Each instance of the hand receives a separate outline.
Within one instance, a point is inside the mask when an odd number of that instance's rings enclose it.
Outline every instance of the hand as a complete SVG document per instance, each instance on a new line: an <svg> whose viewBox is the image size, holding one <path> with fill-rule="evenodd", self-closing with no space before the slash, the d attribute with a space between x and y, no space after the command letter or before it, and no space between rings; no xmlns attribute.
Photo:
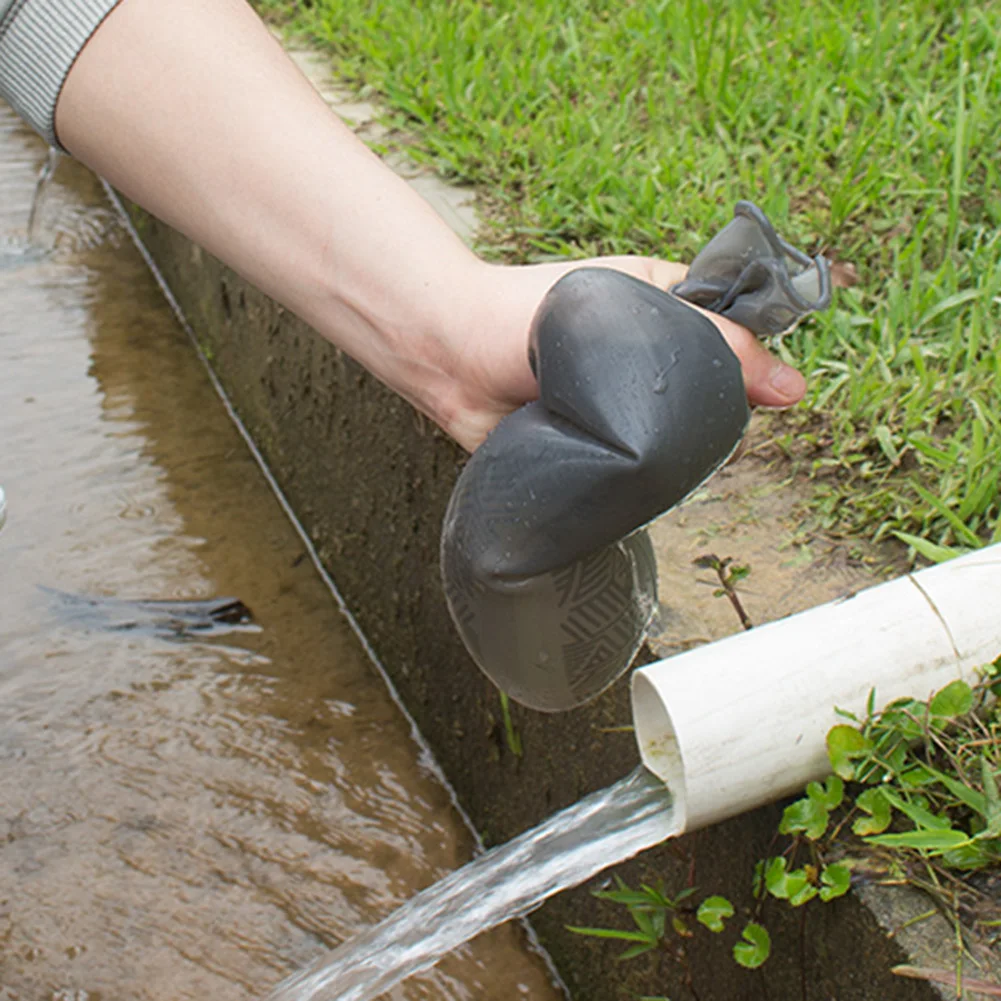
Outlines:
<svg viewBox="0 0 1001 1001"><path fill-rule="evenodd" d="M482 265L475 279L475 294L463 296L473 312L452 335L454 390L437 399L430 415L467 450L474 450L503 416L538 396L538 388L527 361L528 330L537 308L548 289L567 272L583 266L612 267L667 290L685 277L687 267L653 258L622 256L516 267ZM786 407L800 401L806 389L803 375L778 360L745 328L715 314L703 311L716 325L740 361L751 405Z"/></svg>

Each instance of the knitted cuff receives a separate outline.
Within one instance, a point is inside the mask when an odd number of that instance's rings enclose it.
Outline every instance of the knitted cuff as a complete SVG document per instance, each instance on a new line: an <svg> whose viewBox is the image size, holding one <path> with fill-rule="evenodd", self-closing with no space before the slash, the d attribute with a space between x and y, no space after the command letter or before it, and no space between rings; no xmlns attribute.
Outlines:
<svg viewBox="0 0 1001 1001"><path fill-rule="evenodd" d="M52 145L60 149L54 123L56 104L64 82L79 53L103 20L117 4L119 0L13 0L5 16L0 19L0 96L6 99L18 114Z"/></svg>

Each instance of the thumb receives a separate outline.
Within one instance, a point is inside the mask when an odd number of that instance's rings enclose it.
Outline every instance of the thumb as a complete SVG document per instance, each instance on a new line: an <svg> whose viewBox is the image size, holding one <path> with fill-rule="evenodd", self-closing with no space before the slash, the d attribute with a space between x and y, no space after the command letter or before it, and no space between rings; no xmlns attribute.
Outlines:
<svg viewBox="0 0 1001 1001"><path fill-rule="evenodd" d="M776 357L746 328L716 314L705 312L718 328L740 361L749 401L754 405L773 407L788 407L802 400L806 389L806 381L802 374Z"/></svg>
<svg viewBox="0 0 1001 1001"><path fill-rule="evenodd" d="M806 388L806 380L798 371L782 362L764 347L757 337L746 328L717 314L700 309L718 328L740 361L749 401L754 405L774 407L788 407L802 399ZM685 271L675 264L657 259L635 259L638 274L664 290L679 282Z"/></svg>

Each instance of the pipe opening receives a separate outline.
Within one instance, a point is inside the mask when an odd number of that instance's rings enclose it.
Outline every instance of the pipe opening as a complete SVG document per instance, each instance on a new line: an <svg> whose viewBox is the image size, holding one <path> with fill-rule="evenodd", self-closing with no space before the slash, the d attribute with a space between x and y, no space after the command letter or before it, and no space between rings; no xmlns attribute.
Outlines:
<svg viewBox="0 0 1001 1001"><path fill-rule="evenodd" d="M642 670L632 673L632 709L636 738L643 765L668 786L674 799L676 820L680 830L684 830L687 822L687 795L684 763L673 720L661 693L654 682Z"/></svg>

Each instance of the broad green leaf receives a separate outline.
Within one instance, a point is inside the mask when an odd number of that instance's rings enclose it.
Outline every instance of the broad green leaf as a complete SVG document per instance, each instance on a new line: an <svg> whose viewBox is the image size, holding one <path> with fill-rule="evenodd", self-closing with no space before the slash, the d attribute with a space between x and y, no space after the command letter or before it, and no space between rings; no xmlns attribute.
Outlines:
<svg viewBox="0 0 1001 1001"><path fill-rule="evenodd" d="M911 697L901 697L891 702L884 707L883 713L888 714L894 711L903 711L918 716L924 713L925 705L922 701Z"/></svg>
<svg viewBox="0 0 1001 1001"><path fill-rule="evenodd" d="M800 906L817 895L817 888L813 886L805 869L787 870L787 861L782 857L777 857L770 860L766 868L765 879L766 888L770 894L779 899L788 900L792 906Z"/></svg>
<svg viewBox="0 0 1001 1001"><path fill-rule="evenodd" d="M825 801L825 792L824 787L818 782L812 781L807 784L805 792L807 797L823 808L827 810L827 805Z"/></svg>
<svg viewBox="0 0 1001 1001"><path fill-rule="evenodd" d="M818 799L808 797L796 801L786 808L779 826L780 833L787 834L802 833L811 840L817 840L822 837L827 828L829 817L828 811Z"/></svg>
<svg viewBox="0 0 1001 1001"><path fill-rule="evenodd" d="M1001 657L997 657L992 663L987 665L982 669L984 680L987 684L988 689L993 695L1001 697ZM1001 541L1001 519L999 519L995 529L995 534L999 536L998 541Z"/></svg>
<svg viewBox="0 0 1001 1001"><path fill-rule="evenodd" d="M855 767L852 761L868 751L871 745L865 736L854 727L840 723L829 731L826 739L828 754L834 772L845 781L855 778Z"/></svg>
<svg viewBox="0 0 1001 1001"><path fill-rule="evenodd" d="M973 839L980 849L984 856L993 865L1001 864L1001 837L986 837L984 832Z"/></svg>
<svg viewBox="0 0 1001 1001"><path fill-rule="evenodd" d="M950 829L946 830L919 830L908 832L871 836L864 839L869 843L889 847L905 847L923 851L942 852L953 850L971 841L969 836L961 831Z"/></svg>
<svg viewBox="0 0 1001 1001"><path fill-rule="evenodd" d="M743 941L736 943L733 949L733 955L736 962L745 968L752 969L760 967L768 958L771 946L770 937L766 929L756 922L749 922L742 932Z"/></svg>
<svg viewBox="0 0 1001 1001"><path fill-rule="evenodd" d="M842 804L844 793L844 784L841 778L835 774L828 777L823 787L822 793L824 805L830 810L835 809Z"/></svg>
<svg viewBox="0 0 1001 1001"><path fill-rule="evenodd" d="M841 896L848 892L851 882L851 872L845 865L834 863L824 867L821 873L821 886L819 893L822 900L828 901Z"/></svg>
<svg viewBox="0 0 1001 1001"><path fill-rule="evenodd" d="M893 751L886 756L886 762L893 776L899 775L906 768L909 752L908 742L900 741L893 750Z"/></svg>
<svg viewBox="0 0 1001 1001"><path fill-rule="evenodd" d="M853 823L853 832L860 836L879 834L886 830L891 821L892 814L890 804L878 787L865 789L856 799L856 806L867 816L860 816Z"/></svg>
<svg viewBox="0 0 1001 1001"><path fill-rule="evenodd" d="M929 710L933 716L951 718L966 714L972 709L974 698L971 687L965 682L961 680L957 680L951 683L934 695L929 704Z"/></svg>
<svg viewBox="0 0 1001 1001"><path fill-rule="evenodd" d="M721 896L712 896L704 899L697 912L697 920L710 930L717 933L723 930L725 920L733 916L734 910L732 903L727 899Z"/></svg>
<svg viewBox="0 0 1001 1001"><path fill-rule="evenodd" d="M928 708L924 703L913 699L902 699L885 708L881 714L870 735L876 750L885 755L890 749L923 737Z"/></svg>
<svg viewBox="0 0 1001 1001"><path fill-rule="evenodd" d="M787 860L781 856L777 856L764 861L764 879L766 888L770 891L777 881L784 876L787 870Z"/></svg>
<svg viewBox="0 0 1001 1001"><path fill-rule="evenodd" d="M804 873L804 885L796 892L791 894L788 899L791 906L796 907L801 906L818 895L818 888L807 880ZM796 874L803 870L797 870Z"/></svg>
<svg viewBox="0 0 1001 1001"><path fill-rule="evenodd" d="M765 887L770 894L779 899L788 899L790 892L794 892L807 882L804 875L801 880L791 881L787 866L787 860L783 857L774 857L767 864L765 872ZM792 889L789 888L792 881Z"/></svg>
<svg viewBox="0 0 1001 1001"><path fill-rule="evenodd" d="M943 862L950 868L964 870L973 870L982 869L1001 861L1001 847L995 842L973 840L969 843L943 853L941 857Z"/></svg>

